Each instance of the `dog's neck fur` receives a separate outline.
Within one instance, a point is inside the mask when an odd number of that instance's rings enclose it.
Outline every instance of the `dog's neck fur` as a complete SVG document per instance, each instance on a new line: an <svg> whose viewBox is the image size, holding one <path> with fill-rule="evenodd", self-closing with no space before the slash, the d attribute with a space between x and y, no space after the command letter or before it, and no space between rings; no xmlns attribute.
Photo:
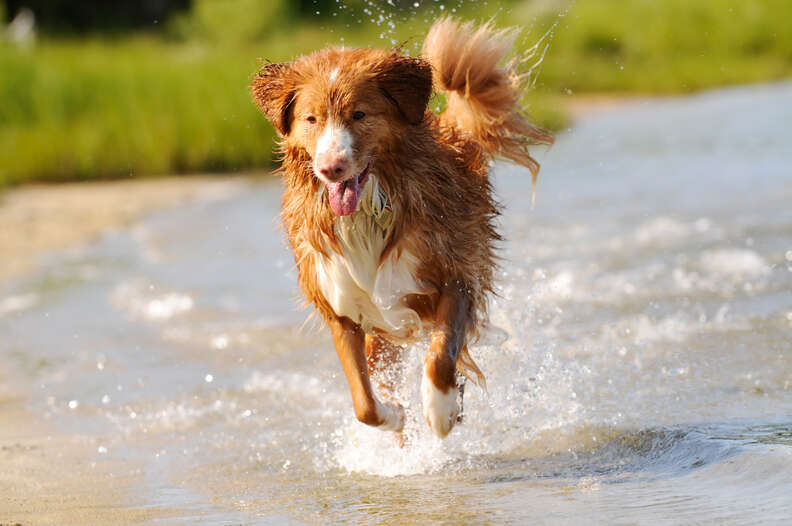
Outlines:
<svg viewBox="0 0 792 526"><path fill-rule="evenodd" d="M420 316L403 301L405 296L427 292L415 277L419 260L408 251L392 252L383 258L390 224L388 199L382 190L376 175L371 173L362 194L357 210L349 216L337 217L334 223L335 247L326 246L324 253L315 251L313 261L316 269L317 283L322 294L337 315L346 317L358 324L367 332L378 331L387 333L396 340L408 340L417 336L422 330Z"/></svg>

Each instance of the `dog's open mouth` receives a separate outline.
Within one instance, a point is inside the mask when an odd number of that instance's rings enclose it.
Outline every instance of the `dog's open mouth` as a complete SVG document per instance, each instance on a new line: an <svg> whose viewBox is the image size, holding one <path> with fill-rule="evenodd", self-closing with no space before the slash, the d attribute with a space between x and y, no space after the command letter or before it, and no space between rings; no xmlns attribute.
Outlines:
<svg viewBox="0 0 792 526"><path fill-rule="evenodd" d="M335 183L326 183L330 205L335 214L342 216L346 216L351 214L356 210L360 196L367 180L372 163L370 160L364 170L356 176L341 182Z"/></svg>

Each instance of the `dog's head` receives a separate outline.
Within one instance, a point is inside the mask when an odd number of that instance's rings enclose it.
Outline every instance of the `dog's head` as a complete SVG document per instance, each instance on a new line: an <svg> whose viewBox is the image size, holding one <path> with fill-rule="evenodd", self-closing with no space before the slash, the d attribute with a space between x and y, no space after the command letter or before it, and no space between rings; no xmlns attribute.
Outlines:
<svg viewBox="0 0 792 526"><path fill-rule="evenodd" d="M422 123L432 88L431 66L422 59L407 57L398 53L367 49L330 49L283 64L268 64L259 71L252 83L253 98L282 137L284 147L304 150L311 159L314 174L327 188L331 208L338 215L349 215L355 211L370 170L381 152L392 151L396 143L414 126Z"/></svg>

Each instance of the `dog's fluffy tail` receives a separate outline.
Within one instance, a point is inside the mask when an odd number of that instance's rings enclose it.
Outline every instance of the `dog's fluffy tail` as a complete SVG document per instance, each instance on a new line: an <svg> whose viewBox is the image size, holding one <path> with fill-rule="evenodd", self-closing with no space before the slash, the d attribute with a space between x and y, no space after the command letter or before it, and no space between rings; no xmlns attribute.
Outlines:
<svg viewBox="0 0 792 526"><path fill-rule="evenodd" d="M433 65L435 88L447 94L447 108L440 118L447 124L455 127L470 135L490 155L504 157L530 169L535 183L540 164L529 154L528 147L537 144L551 145L554 136L529 122L520 103L520 99L531 72L521 74L516 71L519 61L514 60L506 64L500 64L513 45L516 35L512 30L496 30L488 23L477 28L471 22L461 23L451 18L443 18L433 25L424 43L422 54Z"/></svg>

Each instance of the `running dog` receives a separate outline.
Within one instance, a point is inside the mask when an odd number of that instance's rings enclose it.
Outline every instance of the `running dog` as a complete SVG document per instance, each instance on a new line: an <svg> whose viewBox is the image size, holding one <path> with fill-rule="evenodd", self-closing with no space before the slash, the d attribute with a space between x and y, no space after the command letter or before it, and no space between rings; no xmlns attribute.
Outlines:
<svg viewBox="0 0 792 526"><path fill-rule="evenodd" d="M423 415L437 437L446 437L459 417L457 371L478 384L485 378L467 351L486 317L487 295L492 293L496 243L501 239L494 225L499 212L490 181L490 168L494 158L505 158L529 168L535 181L539 166L527 149L531 145L552 143L553 137L530 122L519 103L525 80L511 64L499 65L512 47L514 33L444 18L435 23L428 34L420 57L410 57L397 50L327 48L288 63L263 65L252 80L253 99L279 132L285 187L282 200L282 220L299 272L299 284L308 303L313 304L332 331L335 347L350 388L356 417L365 424L400 433L406 420L401 405L377 398L369 375L399 358L400 345L429 337L421 387ZM434 89L447 97L446 110L438 115L427 108Z"/></svg>

